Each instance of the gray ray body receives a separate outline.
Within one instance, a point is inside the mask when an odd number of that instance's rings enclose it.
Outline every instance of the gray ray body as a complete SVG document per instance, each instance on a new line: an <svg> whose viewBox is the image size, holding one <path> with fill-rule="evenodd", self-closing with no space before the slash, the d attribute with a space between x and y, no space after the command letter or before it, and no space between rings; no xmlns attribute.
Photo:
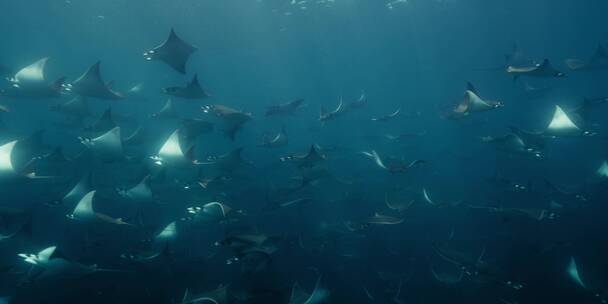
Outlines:
<svg viewBox="0 0 608 304"><path fill-rule="evenodd" d="M90 67L86 72L73 82L65 86L66 90L82 96L108 100L115 100L125 98L122 94L112 90L112 88L102 79L100 71L100 60Z"/></svg>
<svg viewBox="0 0 608 304"><path fill-rule="evenodd" d="M198 76L195 74L190 82L184 87L180 87L176 86L163 88L162 91L165 94L181 98L188 99L202 99L206 98L210 96L203 89L200 84L198 80Z"/></svg>
<svg viewBox="0 0 608 304"><path fill-rule="evenodd" d="M192 53L194 53L197 49L197 48L184 41L176 35L173 29L171 29L169 36L162 44L152 49L145 52L143 56L147 60L158 60L164 62L180 73L185 74L186 72L186 64Z"/></svg>

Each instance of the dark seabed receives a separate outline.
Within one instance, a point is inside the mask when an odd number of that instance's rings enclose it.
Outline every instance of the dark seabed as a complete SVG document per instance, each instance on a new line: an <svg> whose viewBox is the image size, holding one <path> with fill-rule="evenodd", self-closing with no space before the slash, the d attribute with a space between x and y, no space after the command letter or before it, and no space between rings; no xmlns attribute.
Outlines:
<svg viewBox="0 0 608 304"><path fill-rule="evenodd" d="M0 52L0 303L274 303L297 304L344 303L462 303L471 304L608 303L608 201L608 28L605 24L608 2L602 0L119 0L5 0L0 2L1 47Z"/></svg>

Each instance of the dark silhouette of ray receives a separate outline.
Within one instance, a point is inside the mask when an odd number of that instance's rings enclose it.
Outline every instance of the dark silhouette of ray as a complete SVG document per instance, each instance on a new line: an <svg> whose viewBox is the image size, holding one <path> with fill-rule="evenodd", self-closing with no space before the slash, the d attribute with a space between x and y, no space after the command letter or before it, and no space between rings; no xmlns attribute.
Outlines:
<svg viewBox="0 0 608 304"><path fill-rule="evenodd" d="M162 44L150 50L146 51L143 55L146 60L159 60L164 62L180 73L185 74L186 72L186 64L191 54L197 50L197 48L179 38L173 29L171 29L169 36Z"/></svg>

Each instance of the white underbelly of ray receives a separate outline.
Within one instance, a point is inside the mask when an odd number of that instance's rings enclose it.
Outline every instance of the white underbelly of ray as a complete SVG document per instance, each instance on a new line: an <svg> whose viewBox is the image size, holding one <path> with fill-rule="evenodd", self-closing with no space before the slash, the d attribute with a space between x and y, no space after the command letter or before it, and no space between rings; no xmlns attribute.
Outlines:
<svg viewBox="0 0 608 304"><path fill-rule="evenodd" d="M1 146L0 147L0 175L8 174L12 174L16 172L15 171L12 161L12 154L17 141L13 141Z"/></svg>
<svg viewBox="0 0 608 304"><path fill-rule="evenodd" d="M83 221L90 221L96 219L96 214L93 208L93 199L95 195L96 191L94 190L86 194L80 201L75 208L73 212L69 216L70 218Z"/></svg>
<svg viewBox="0 0 608 304"><path fill-rule="evenodd" d="M563 110L560 106L556 106L554 114L552 119L547 129L547 130L552 131L580 131L579 127L573 122Z"/></svg>
<svg viewBox="0 0 608 304"><path fill-rule="evenodd" d="M575 259L572 256L568 265L567 272L567 273L570 277L572 279L580 286L584 288L586 288L586 287L581 278L578 269Z"/></svg>
<svg viewBox="0 0 608 304"><path fill-rule="evenodd" d="M179 130L175 130L163 145L159 151L156 157L157 163L162 164L168 162L184 162L186 159L185 155L181 147L179 137Z"/></svg>

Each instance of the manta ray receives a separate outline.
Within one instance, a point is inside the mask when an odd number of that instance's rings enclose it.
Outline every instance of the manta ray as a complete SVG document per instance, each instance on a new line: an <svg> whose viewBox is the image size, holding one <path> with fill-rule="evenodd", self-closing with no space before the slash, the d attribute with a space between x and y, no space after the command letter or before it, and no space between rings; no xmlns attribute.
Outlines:
<svg viewBox="0 0 608 304"><path fill-rule="evenodd" d="M174 119L178 117L178 116L177 112L173 106L172 100L168 99L167 101L161 109L157 112L151 115L150 116L150 117L158 119Z"/></svg>
<svg viewBox="0 0 608 304"><path fill-rule="evenodd" d="M171 240L176 238L178 234L177 226L175 220L167 225L155 236L155 240L164 241L166 241Z"/></svg>
<svg viewBox="0 0 608 304"><path fill-rule="evenodd" d="M400 114L401 110L401 108L398 108L398 109L391 113L383 116L371 118L371 121L380 122L387 122L394 119L395 118Z"/></svg>
<svg viewBox="0 0 608 304"><path fill-rule="evenodd" d="M123 220L122 218L113 218L105 214L101 213L95 211L93 205L94 197L95 199L96 190L92 190L83 196L74 209L70 214L66 215L68 218L86 223L98 222L107 223L118 225L131 225Z"/></svg>
<svg viewBox="0 0 608 304"><path fill-rule="evenodd" d="M18 98L55 98L60 97L62 86L66 77L62 77L50 83L45 77L46 66L49 59L48 57L39 60L19 70L13 77L9 78L11 85L7 90L0 92L3 95Z"/></svg>
<svg viewBox="0 0 608 304"><path fill-rule="evenodd" d="M584 130L570 118L570 116L557 104L554 111L553 116L549 124L546 128L543 133L544 136L555 138L555 137L574 136L585 136L587 137L597 135L593 131Z"/></svg>
<svg viewBox="0 0 608 304"><path fill-rule="evenodd" d="M524 53L524 51L517 44L513 44L510 52L505 54L504 55L504 64L496 67L482 68L477 68L473 70L480 71L504 71L507 67L511 66L516 67L520 67L531 66L536 65L536 62Z"/></svg>
<svg viewBox="0 0 608 304"><path fill-rule="evenodd" d="M31 269L28 273L28 280L56 277L64 277L67 275L73 275L82 276L93 273L104 272L124 272L120 270L98 268L97 265L93 265L89 266L81 264L77 262L71 261L63 257L57 253L57 246L50 246L34 254L26 253L21 253L17 255L25 262L32 265Z"/></svg>
<svg viewBox="0 0 608 304"><path fill-rule="evenodd" d="M543 150L539 149L533 145L528 144L523 138L518 135L514 133L510 133L503 136L497 137L487 136L482 138L482 142L487 143L494 144L500 152L501 151L517 154L528 155L532 156L535 158L541 159L544 158Z"/></svg>
<svg viewBox="0 0 608 304"><path fill-rule="evenodd" d="M334 111L327 111L322 105L320 112L320 114L318 120L322 122L325 122L333 119L337 117L344 112L343 100L342 101L342 97L337 107Z"/></svg>
<svg viewBox="0 0 608 304"><path fill-rule="evenodd" d="M175 33L174 29L171 29L168 38L160 45L150 50L146 51L143 55L145 59L149 61L154 60L158 60L163 62L172 67L173 69L182 74L186 74L186 64L192 53L193 53L198 49L185 41L184 41Z"/></svg>
<svg viewBox="0 0 608 304"><path fill-rule="evenodd" d="M151 175L146 175L139 183L132 187L128 189L118 189L118 194L124 197L133 201L140 202L148 202L153 201L153 193L151 187Z"/></svg>
<svg viewBox="0 0 608 304"><path fill-rule="evenodd" d="M185 99L203 99L211 96L205 92L199 83L197 74L195 74L190 82L184 87L180 87L176 86L163 88L162 91L165 94Z"/></svg>
<svg viewBox="0 0 608 304"><path fill-rule="evenodd" d="M56 202L56 204L62 203L67 205L68 204L75 204L81 200L85 195L93 190L92 183L92 173L85 173L78 181L63 197L60 202Z"/></svg>
<svg viewBox="0 0 608 304"><path fill-rule="evenodd" d="M466 117L472 113L478 112L482 112L500 108L504 106L503 102L498 101L494 101L486 100L482 99L477 91L472 85L469 82L465 91L462 101L455 106L447 116L448 118L453 119L461 118Z"/></svg>
<svg viewBox="0 0 608 304"><path fill-rule="evenodd" d="M364 151L360 153L372 159L377 166L391 173L398 173L407 171L413 167L422 164L427 162L423 160L416 160L406 163L400 160L392 159L388 160L388 161L380 157L378 153L374 150L368 152Z"/></svg>
<svg viewBox="0 0 608 304"><path fill-rule="evenodd" d="M357 100L347 103L344 107L344 111L348 112L354 110L361 108L369 103L365 91L362 91L360 96Z"/></svg>
<svg viewBox="0 0 608 304"><path fill-rule="evenodd" d="M186 149L182 146L182 142L180 138L180 130L178 129L172 133L162 146L157 154L151 157L155 164L161 166L186 166L191 165L195 163L192 158L193 148L192 146Z"/></svg>
<svg viewBox="0 0 608 304"><path fill-rule="evenodd" d="M608 51L600 44L596 49L595 53L586 61L578 59L568 59L564 61L568 68L574 71L583 71L604 70L608 69Z"/></svg>
<svg viewBox="0 0 608 304"><path fill-rule="evenodd" d="M273 136L270 136L266 134L263 136L262 141L257 145L261 147L272 148L273 148L286 146L288 143L288 139L287 134L284 127L282 127L280 132Z"/></svg>
<svg viewBox="0 0 608 304"><path fill-rule="evenodd" d="M215 104L211 105L207 105L202 107L203 112L213 114L221 120L222 122L224 134L232 140L234 140L237 132L241 129L244 124L254 118L253 117L252 114L237 110L224 105Z"/></svg>
<svg viewBox="0 0 608 304"><path fill-rule="evenodd" d="M123 148L121 136L121 131L120 127L114 127L114 128L99 136L94 138L85 138L79 137L81 143L91 150L99 159L105 162L110 162L118 160L123 158Z"/></svg>
<svg viewBox="0 0 608 304"><path fill-rule="evenodd" d="M548 59L545 59L541 64L537 64L529 66L520 67L512 66L508 66L506 70L507 73L513 76L513 80L516 81L520 76L524 76L538 78L560 78L566 75L554 68Z"/></svg>
<svg viewBox="0 0 608 304"><path fill-rule="evenodd" d="M182 119L181 123L181 127L179 128L180 132L180 136L184 143L192 143L203 134L205 134L213 131L214 127L213 123L206 121L202 119Z"/></svg>
<svg viewBox="0 0 608 304"><path fill-rule="evenodd" d="M191 221L212 222L219 222L224 221L227 217L232 216L235 214L241 214L245 213L241 210L236 210L229 206L223 203L217 202L212 202L205 204L201 207L190 207L187 209L188 215L186 219Z"/></svg>
<svg viewBox="0 0 608 304"><path fill-rule="evenodd" d="M296 155L284 156L279 159L283 162L291 162L302 168L310 168L325 160L327 158L319 152L319 148L315 145L312 145L306 154Z"/></svg>
<svg viewBox="0 0 608 304"><path fill-rule="evenodd" d="M277 105L273 105L266 108L265 116L293 115L291 114L293 114L299 109L303 106L304 101L305 100L300 98L289 102Z"/></svg>
<svg viewBox="0 0 608 304"><path fill-rule="evenodd" d="M19 141L16 140L0 145L0 181L12 181L43 178L49 178L45 177L37 176L35 172L31 172L30 167L35 159L28 160L23 166L19 166L15 164L15 149Z"/></svg>
<svg viewBox="0 0 608 304"><path fill-rule="evenodd" d="M87 69L87 71L70 84L64 85L65 90L76 94L82 96L107 100L116 100L125 98L123 94L115 91L111 88L111 83L105 83L101 77L100 66L101 62L99 61Z"/></svg>

